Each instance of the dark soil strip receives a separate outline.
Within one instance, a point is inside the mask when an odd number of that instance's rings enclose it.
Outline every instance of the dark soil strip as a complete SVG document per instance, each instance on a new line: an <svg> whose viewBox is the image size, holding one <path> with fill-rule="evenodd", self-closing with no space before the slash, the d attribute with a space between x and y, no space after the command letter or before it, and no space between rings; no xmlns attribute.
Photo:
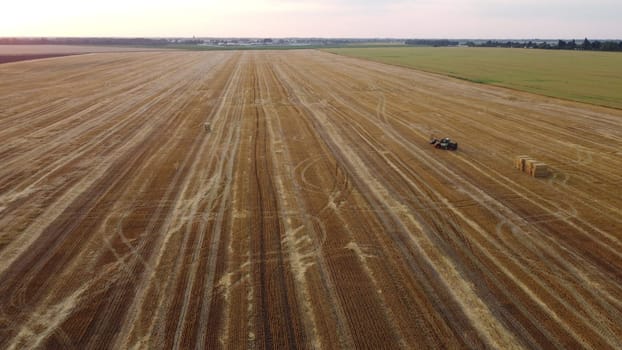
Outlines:
<svg viewBox="0 0 622 350"><path fill-rule="evenodd" d="M78 55L77 53L66 53L64 54L60 53L55 54L34 54L12 55L0 55L0 64L29 60L33 60L46 58L59 57L67 56Z"/></svg>

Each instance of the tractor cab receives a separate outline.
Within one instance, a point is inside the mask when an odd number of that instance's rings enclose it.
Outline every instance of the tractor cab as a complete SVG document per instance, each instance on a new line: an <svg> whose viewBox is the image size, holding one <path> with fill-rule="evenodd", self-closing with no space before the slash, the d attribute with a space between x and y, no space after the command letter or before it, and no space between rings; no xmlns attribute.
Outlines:
<svg viewBox="0 0 622 350"><path fill-rule="evenodd" d="M447 138L438 139L434 138L430 143L430 144L435 145L435 148L447 150L457 150L458 146L458 143L446 137Z"/></svg>

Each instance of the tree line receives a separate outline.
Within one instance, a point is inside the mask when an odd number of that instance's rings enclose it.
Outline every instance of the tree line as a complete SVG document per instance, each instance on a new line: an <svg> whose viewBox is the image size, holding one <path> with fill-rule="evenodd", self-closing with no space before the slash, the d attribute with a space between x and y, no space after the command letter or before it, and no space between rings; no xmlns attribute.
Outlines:
<svg viewBox="0 0 622 350"><path fill-rule="evenodd" d="M452 41L445 39L412 39L408 40L405 40L405 44L407 45L426 46L443 47L448 46L458 46L460 42L456 41Z"/></svg>
<svg viewBox="0 0 622 350"><path fill-rule="evenodd" d="M552 44L548 42L535 42L531 41L527 42L521 41L494 41L490 40L481 43L477 43L470 41L466 43L467 46L472 47L493 47L516 48L552 49L553 50L576 50L599 51L622 51L622 41L601 41L595 40L591 41L586 38L581 43L577 43L574 39L569 41L562 40L558 40L557 44Z"/></svg>

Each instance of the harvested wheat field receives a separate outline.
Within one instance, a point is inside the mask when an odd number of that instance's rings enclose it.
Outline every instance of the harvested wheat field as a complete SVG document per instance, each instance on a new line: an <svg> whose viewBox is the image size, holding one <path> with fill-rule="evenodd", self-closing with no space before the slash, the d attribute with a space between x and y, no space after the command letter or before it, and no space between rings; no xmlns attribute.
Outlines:
<svg viewBox="0 0 622 350"><path fill-rule="evenodd" d="M105 53L0 65L0 349L35 348L234 348L407 348L574 348L613 349L622 346L622 111L557 100L311 50L280 52L219 52ZM514 159L523 154L548 164L548 177L535 178L514 168ZM461 144L456 152L435 149L427 142L432 136L453 138Z"/></svg>

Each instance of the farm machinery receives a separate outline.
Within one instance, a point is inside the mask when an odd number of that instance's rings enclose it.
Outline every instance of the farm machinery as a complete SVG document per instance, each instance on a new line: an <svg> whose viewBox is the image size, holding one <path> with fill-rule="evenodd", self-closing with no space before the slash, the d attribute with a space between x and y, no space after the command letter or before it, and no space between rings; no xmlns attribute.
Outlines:
<svg viewBox="0 0 622 350"><path fill-rule="evenodd" d="M430 144L434 145L436 149L453 150L457 150L458 148L458 143L446 137L441 139L433 138L430 142Z"/></svg>

